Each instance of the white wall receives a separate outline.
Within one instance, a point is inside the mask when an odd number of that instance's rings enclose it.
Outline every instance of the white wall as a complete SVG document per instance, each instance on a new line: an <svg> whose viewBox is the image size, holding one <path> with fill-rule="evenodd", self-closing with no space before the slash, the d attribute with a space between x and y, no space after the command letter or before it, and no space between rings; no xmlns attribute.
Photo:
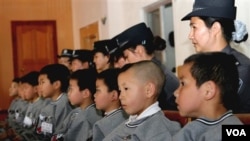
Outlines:
<svg viewBox="0 0 250 141"><path fill-rule="evenodd" d="M189 29L190 29L189 25L189 21L181 21L181 18L185 16L188 13L192 11L192 8L194 0L173 0L174 23L175 36L176 52L176 64L177 66L182 64L184 59L195 52L193 47L191 43L188 38ZM236 0L237 12L237 19L245 23L247 26L248 31L250 32L250 9L247 7L250 5L250 1L248 0ZM248 39L247 42L239 44L234 44L235 48L236 49L242 52L248 56L249 58L250 56L250 39Z"/></svg>
<svg viewBox="0 0 250 141"><path fill-rule="evenodd" d="M100 39L106 39L111 38L118 34L127 28L131 26L140 22L144 21L143 12L142 8L154 2L159 1L157 0L72 0L73 26L74 44L74 48L80 48L80 34L79 32L80 28L97 21L99 22ZM101 22L101 19L106 16L106 23L104 26Z"/></svg>
<svg viewBox="0 0 250 141"><path fill-rule="evenodd" d="M101 23L101 19L107 15L107 0L71 0L72 2L72 14L73 28L74 44L74 48L76 49L80 48L80 28L81 28L88 25L98 21L99 22ZM100 37L101 39L106 37L107 35L107 24L103 25L104 24L99 24Z"/></svg>
<svg viewBox="0 0 250 141"><path fill-rule="evenodd" d="M107 0L108 9L109 29L109 37L112 37L118 34L129 27L134 25L140 22L144 22L143 8L159 0Z"/></svg>

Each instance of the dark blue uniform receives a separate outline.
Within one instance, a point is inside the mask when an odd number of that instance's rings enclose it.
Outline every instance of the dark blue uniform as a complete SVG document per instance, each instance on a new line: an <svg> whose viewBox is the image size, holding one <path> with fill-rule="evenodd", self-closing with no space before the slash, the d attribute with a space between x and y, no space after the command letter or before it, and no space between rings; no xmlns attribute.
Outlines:
<svg viewBox="0 0 250 141"><path fill-rule="evenodd" d="M238 92L240 99L240 111L238 112L245 113L250 113L250 60L248 57L234 49L229 46L228 46L221 51L228 54L232 54L236 58L238 62L236 64L238 69L239 75L239 84L240 84Z"/></svg>

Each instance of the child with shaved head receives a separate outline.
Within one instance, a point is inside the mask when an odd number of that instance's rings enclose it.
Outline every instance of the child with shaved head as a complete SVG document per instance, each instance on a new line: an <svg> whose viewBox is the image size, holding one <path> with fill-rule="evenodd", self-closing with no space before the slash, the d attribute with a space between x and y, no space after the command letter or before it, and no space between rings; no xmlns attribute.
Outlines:
<svg viewBox="0 0 250 141"><path fill-rule="evenodd" d="M172 136L180 129L180 124L176 123L178 122L171 121L165 117L161 109L157 100L159 95L161 91L165 80L164 73L158 65L151 61L140 61L140 62L128 64L124 66L119 74L118 79L118 83L120 91L120 98L122 106L126 113L130 115L129 119L122 123L107 136L105 137L104 141L117 140L141 140L145 141L158 140L172 140Z"/></svg>

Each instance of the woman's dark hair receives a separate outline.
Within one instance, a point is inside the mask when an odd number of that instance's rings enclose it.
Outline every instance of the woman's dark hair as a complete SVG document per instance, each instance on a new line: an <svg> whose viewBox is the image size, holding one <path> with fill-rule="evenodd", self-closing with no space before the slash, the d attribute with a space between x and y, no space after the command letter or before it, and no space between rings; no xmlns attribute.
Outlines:
<svg viewBox="0 0 250 141"><path fill-rule="evenodd" d="M235 30L234 21L229 19L221 18L204 17L203 17L200 17L204 22L207 27L209 28L213 27L212 26L215 22L219 22L221 25L223 32L224 37L228 43L232 40L232 34Z"/></svg>
<svg viewBox="0 0 250 141"><path fill-rule="evenodd" d="M223 32L224 37L228 43L232 40L232 33L236 31L235 30L234 20L222 18L218 18L206 17L200 17L204 22L207 27L209 28L213 27L212 26L215 22L219 22L221 25ZM239 43L247 40L248 38L248 34L246 34L242 40L233 40L234 42Z"/></svg>
<svg viewBox="0 0 250 141"><path fill-rule="evenodd" d="M145 44L142 45L145 47L146 51L146 53L150 55L154 53L154 51L158 50L160 51L165 49L166 47L166 41L162 38L159 36L155 36L152 41L147 40ZM133 49L132 50L136 48L136 46L134 46L129 49ZM138 43L137 45L139 45Z"/></svg>

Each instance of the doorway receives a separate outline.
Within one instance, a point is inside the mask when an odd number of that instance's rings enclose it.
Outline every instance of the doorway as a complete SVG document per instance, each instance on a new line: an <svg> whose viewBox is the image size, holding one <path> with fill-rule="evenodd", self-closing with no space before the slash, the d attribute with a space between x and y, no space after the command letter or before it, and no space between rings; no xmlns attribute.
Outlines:
<svg viewBox="0 0 250 141"><path fill-rule="evenodd" d="M14 74L16 77L20 77L27 73L31 71L38 71L44 66L48 64L56 63L57 61L57 44L56 25L56 21L12 21L11 23L13 48Z"/></svg>
<svg viewBox="0 0 250 141"><path fill-rule="evenodd" d="M99 35L98 22L95 22L91 24L81 28L80 31L81 49L84 49L93 50L93 46L95 41L99 40Z"/></svg>
<svg viewBox="0 0 250 141"><path fill-rule="evenodd" d="M174 34L173 15L172 4L172 0L161 0L151 5L144 8L145 16L145 20L151 29L155 36L158 35L162 37L162 38L166 40L166 49L163 51L157 51L156 50L155 55L166 67L174 72L175 72L175 65L176 67L175 56L174 37L173 32Z"/></svg>

